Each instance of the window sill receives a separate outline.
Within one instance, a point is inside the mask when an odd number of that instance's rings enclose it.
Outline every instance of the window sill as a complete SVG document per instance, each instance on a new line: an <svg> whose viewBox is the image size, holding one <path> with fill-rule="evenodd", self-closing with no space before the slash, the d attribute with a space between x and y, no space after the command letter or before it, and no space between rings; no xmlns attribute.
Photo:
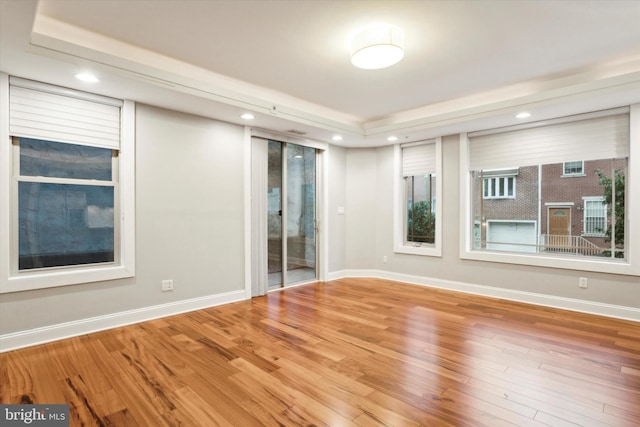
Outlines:
<svg viewBox="0 0 640 427"><path fill-rule="evenodd" d="M565 174L561 175L561 178L569 178L584 177L587 175L583 173L580 174Z"/></svg>
<svg viewBox="0 0 640 427"><path fill-rule="evenodd" d="M594 257L586 259L568 256L557 256L531 255L524 253L512 253L492 251L466 250L462 249L460 255L461 259L501 263L508 264L515 264L573 270L625 275L640 276L640 270L639 266L624 260L618 260L609 258L601 259Z"/></svg>
<svg viewBox="0 0 640 427"><path fill-rule="evenodd" d="M394 253L427 256L440 257L442 256L440 247L436 245L413 246L407 245L396 245L394 248Z"/></svg>
<svg viewBox="0 0 640 427"><path fill-rule="evenodd" d="M100 266L98 267L86 268L71 270L67 269L54 271L25 272L9 277L6 281L0 285L0 294L5 293L56 287L86 283L120 279L134 277L134 272L123 266Z"/></svg>

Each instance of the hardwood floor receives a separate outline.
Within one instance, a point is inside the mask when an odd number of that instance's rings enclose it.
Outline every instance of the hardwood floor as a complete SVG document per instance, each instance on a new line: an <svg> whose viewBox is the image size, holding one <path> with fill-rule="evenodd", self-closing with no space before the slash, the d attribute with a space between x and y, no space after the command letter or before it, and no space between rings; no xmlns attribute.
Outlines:
<svg viewBox="0 0 640 427"><path fill-rule="evenodd" d="M70 403L71 425L126 426L324 426L513 426L546 425L557 426L640 426L640 324L373 279L347 279L293 288L249 301L221 306L16 351L0 354L0 403Z"/></svg>

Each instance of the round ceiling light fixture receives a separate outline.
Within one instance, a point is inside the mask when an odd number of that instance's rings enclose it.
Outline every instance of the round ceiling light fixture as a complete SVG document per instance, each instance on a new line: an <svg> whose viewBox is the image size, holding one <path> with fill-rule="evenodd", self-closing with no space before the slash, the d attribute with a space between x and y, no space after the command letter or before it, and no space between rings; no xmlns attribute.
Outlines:
<svg viewBox="0 0 640 427"><path fill-rule="evenodd" d="M404 36L403 31L399 28L394 26L383 24L370 26L357 33L352 39L351 48L351 61L354 66L363 69L379 69L388 67L397 63L404 57Z"/></svg>

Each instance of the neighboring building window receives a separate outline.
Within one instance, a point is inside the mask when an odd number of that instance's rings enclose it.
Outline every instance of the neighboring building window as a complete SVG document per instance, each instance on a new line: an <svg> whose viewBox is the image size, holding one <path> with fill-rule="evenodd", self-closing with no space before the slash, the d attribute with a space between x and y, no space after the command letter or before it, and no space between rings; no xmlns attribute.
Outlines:
<svg viewBox="0 0 640 427"><path fill-rule="evenodd" d="M626 244L629 240L624 220L626 193L625 177L628 176L630 145L629 109L622 108L569 118L554 120L543 125L507 128L472 133L468 135L468 146L461 149L464 162L468 163L467 201L466 233L467 245L463 254L468 258L561 267L568 265L556 258L580 260L580 268L587 268L583 261L608 259L617 262L627 258ZM562 206L562 216L551 216L551 212L560 211L552 206ZM562 175L582 175L575 179L560 179ZM517 193L515 189L516 178L507 169L517 170ZM570 214L575 209L584 209L583 215ZM585 169L597 171L592 174L585 174ZM601 266L590 265L594 270ZM615 215L611 207L615 204Z"/></svg>
<svg viewBox="0 0 640 427"><path fill-rule="evenodd" d="M498 177L484 178L483 185L483 197L486 199L511 198L515 198L515 176L510 176L508 177Z"/></svg>
<svg viewBox="0 0 640 427"><path fill-rule="evenodd" d="M563 165L563 175L567 176L568 175L584 175L584 162L582 161L570 161L568 162L564 162Z"/></svg>
<svg viewBox="0 0 640 427"><path fill-rule="evenodd" d="M399 203L394 208L396 225L394 248L395 252L440 256L440 208L438 200L441 189L439 170L441 142L439 138L434 141L407 144L395 147L398 158L397 164L400 170L396 176L400 179L397 183L396 188Z"/></svg>
<svg viewBox="0 0 640 427"><path fill-rule="evenodd" d="M584 197L584 227L583 234L587 236L605 236L607 225L607 206L604 197Z"/></svg>
<svg viewBox="0 0 640 427"><path fill-rule="evenodd" d="M0 243L2 257L9 260L9 265L1 268L0 292L8 292L130 277L134 275L134 190L133 103L1 75L2 90L9 90L9 110L1 110L3 120L8 118L9 143L0 149L11 160L0 162L3 179L11 177L16 184L11 186L1 213L2 221L10 225L7 241Z"/></svg>

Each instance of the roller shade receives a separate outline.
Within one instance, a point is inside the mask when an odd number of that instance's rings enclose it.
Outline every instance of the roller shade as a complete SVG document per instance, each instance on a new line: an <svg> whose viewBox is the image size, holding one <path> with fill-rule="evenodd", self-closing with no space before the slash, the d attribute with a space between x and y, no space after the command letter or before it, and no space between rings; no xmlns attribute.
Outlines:
<svg viewBox="0 0 640 427"><path fill-rule="evenodd" d="M625 158L629 156L629 113L605 114L599 116L534 127L492 133L470 134L469 139L470 170L486 170L535 165L560 163L569 161Z"/></svg>
<svg viewBox="0 0 640 427"><path fill-rule="evenodd" d="M434 174L436 171L436 143L420 143L422 144L415 145L401 146L402 150L402 171L403 177L421 175Z"/></svg>
<svg viewBox="0 0 640 427"><path fill-rule="evenodd" d="M120 107L115 99L108 103L98 102L73 95L76 91L67 91L71 96L66 93L55 93L56 90L47 91L30 88L12 84L10 88L10 106L9 129L11 135L15 136L41 139L106 148L119 149L120 145ZM51 87L60 92L65 92L62 88Z"/></svg>

